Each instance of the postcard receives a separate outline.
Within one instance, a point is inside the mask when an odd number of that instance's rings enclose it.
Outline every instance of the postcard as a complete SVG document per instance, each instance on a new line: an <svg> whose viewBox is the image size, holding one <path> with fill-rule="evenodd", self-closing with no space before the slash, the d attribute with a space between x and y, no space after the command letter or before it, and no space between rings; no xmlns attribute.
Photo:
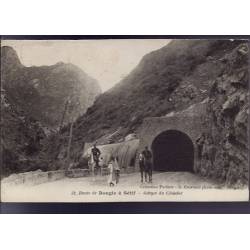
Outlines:
<svg viewBox="0 0 250 250"><path fill-rule="evenodd" d="M249 200L249 40L239 39L95 39L30 40L3 38L1 44L1 202L132 202L245 201Z"/></svg>

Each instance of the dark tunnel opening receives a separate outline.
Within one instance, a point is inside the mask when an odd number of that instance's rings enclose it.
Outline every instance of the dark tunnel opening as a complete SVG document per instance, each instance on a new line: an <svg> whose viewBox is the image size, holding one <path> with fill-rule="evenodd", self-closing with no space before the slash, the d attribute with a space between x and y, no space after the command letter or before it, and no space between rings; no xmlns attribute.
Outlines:
<svg viewBox="0 0 250 250"><path fill-rule="evenodd" d="M184 171L193 172L194 158L194 147L192 141L189 136L184 133L180 131L174 130L168 130L163 132L157 136L154 140L152 144L152 148L154 164L154 170L159 171Z"/></svg>

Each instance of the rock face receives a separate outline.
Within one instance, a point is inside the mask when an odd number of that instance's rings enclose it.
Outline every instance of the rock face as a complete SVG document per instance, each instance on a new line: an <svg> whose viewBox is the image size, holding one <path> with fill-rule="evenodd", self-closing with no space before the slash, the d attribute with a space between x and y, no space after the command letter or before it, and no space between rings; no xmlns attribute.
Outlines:
<svg viewBox="0 0 250 250"><path fill-rule="evenodd" d="M1 88L1 118L0 122L1 132L0 136L1 150L1 177L8 176L9 174L21 172L31 171L39 168L47 171L46 165L42 165L38 155L42 147L42 141L46 136L44 132L43 128L39 122L28 116L26 116L23 110L10 102L9 103L8 97L5 90Z"/></svg>
<svg viewBox="0 0 250 250"><path fill-rule="evenodd" d="M201 174L210 177L214 179L218 179L230 185L242 186L248 183L249 175L249 136L248 131L249 125L248 121L249 113L249 44L245 43L238 46L230 52L225 54L221 59L225 66L219 77L213 81L208 103L207 116L208 131L200 136L201 157L199 170Z"/></svg>
<svg viewBox="0 0 250 250"><path fill-rule="evenodd" d="M26 67L22 65L15 51L12 47L5 46L1 48L1 121L1 152L3 156L2 166L2 174L7 175L14 173L36 170L37 169L47 170L48 165L42 152L44 140L49 133L60 126L65 108L65 103L68 102L67 109L64 116L64 125L73 120L84 113L89 106L93 103L96 97L101 91L97 82L86 74L79 68L71 64L59 63L53 66L31 67Z"/></svg>
<svg viewBox="0 0 250 250"><path fill-rule="evenodd" d="M70 102L64 119L64 124L66 124L73 119L75 119L84 113L88 107L92 105L97 95L101 94L101 91L97 81L90 77L79 68L72 64L58 63L51 66L29 67L25 67L21 64L15 51L11 47L5 46L1 48L1 80L2 86L5 90L9 100L14 104L20 107L29 116L39 121L44 126L51 128L55 128L59 126L62 120L63 115L67 100Z"/></svg>

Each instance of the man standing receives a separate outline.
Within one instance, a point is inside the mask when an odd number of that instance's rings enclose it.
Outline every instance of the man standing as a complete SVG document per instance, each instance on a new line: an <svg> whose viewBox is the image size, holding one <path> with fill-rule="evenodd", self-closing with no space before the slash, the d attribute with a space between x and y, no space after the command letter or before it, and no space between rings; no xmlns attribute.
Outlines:
<svg viewBox="0 0 250 250"><path fill-rule="evenodd" d="M100 168L99 163L99 158L101 154L100 150L96 147L96 142L91 150L93 158L93 160L95 164L95 170L98 170Z"/></svg>
<svg viewBox="0 0 250 250"><path fill-rule="evenodd" d="M141 177L141 183L143 183L143 175L145 171L144 161L144 157L142 153L140 153L139 156L139 165ZM147 177L145 172L145 181L147 181L146 177Z"/></svg>
<svg viewBox="0 0 250 250"><path fill-rule="evenodd" d="M199 136L196 140L197 149L199 150L197 150L198 154L198 159L201 160L203 151L203 148L205 140L205 134L203 133L202 132L201 136Z"/></svg>
<svg viewBox="0 0 250 250"><path fill-rule="evenodd" d="M152 154L150 150L149 150L147 146L146 146L143 152L142 152L144 159L145 169L146 177L148 173L149 179L149 183L152 183ZM145 178L146 180L147 182L147 177Z"/></svg>

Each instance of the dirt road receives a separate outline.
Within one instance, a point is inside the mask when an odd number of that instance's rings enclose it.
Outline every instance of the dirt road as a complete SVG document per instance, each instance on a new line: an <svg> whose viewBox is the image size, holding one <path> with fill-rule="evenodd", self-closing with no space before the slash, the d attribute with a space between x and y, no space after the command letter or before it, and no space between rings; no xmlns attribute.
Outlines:
<svg viewBox="0 0 250 250"><path fill-rule="evenodd" d="M49 182L37 185L22 185L7 187L2 184L2 201L16 201L23 202L27 201L40 202L71 202L126 201L226 201L240 201L244 201L248 199L248 189L236 190L228 189L194 174L187 172L159 172L153 174L153 183L140 183L140 173L122 174L118 186L110 187L107 182L108 176L87 177L79 178L66 178L52 182Z"/></svg>

